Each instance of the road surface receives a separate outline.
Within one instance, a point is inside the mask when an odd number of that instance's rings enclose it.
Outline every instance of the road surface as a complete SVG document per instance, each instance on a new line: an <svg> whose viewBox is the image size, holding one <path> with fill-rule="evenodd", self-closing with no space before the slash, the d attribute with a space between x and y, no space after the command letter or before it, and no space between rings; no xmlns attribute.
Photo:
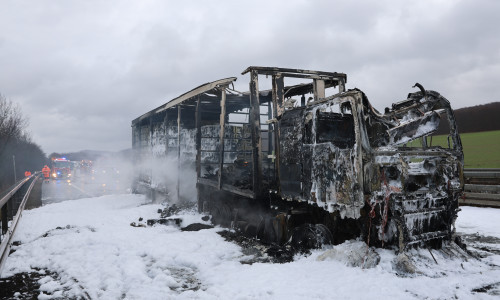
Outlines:
<svg viewBox="0 0 500 300"><path fill-rule="evenodd" d="M42 187L42 204L46 204L70 200L74 200L84 198L98 197L104 195L117 194L126 193L130 187L128 181L118 176L106 176L102 174L92 174L87 176L79 175L73 178L44 180Z"/></svg>

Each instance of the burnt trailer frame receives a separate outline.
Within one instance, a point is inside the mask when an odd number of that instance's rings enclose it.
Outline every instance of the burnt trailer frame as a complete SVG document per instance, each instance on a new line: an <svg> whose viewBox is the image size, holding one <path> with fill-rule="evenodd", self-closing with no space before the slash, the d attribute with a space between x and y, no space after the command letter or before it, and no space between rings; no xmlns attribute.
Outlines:
<svg viewBox="0 0 500 300"><path fill-rule="evenodd" d="M204 84L139 117L132 121L132 142L135 160L138 165L146 159L172 157L176 160L178 172L190 167L196 169L196 179L198 210L212 214L213 222L234 227L269 242L284 243L300 236L310 240L318 236L334 243L361 236L374 246L397 245L402 252L409 245L424 244L439 248L442 241L453 239L458 200L463 190L463 151L450 104L444 97L417 84L419 92L409 94L406 100L396 103L382 114L373 108L364 93L358 89L346 90L347 75L340 73L295 69L251 66L241 73L250 75L249 92L239 92L231 88L237 78L231 77ZM431 136L438 128L443 115L448 123L448 146L433 146ZM155 190L173 193L155 182L150 167L144 167L136 182ZM259 91L259 76L271 77L271 89ZM181 175L177 177L174 199L181 200L183 196ZM285 77L308 82L285 86ZM326 89L336 91L331 95L326 95ZM420 146L411 145L415 140L420 141ZM305 95L312 95L306 103ZM295 98L301 96L300 104Z"/></svg>
<svg viewBox="0 0 500 300"><path fill-rule="evenodd" d="M177 170L181 169L182 165L181 154L182 154L181 135L182 126L196 130L196 156L191 158L192 161L198 160L200 149L200 117L204 106L219 106L219 103L212 98L208 93L213 92L225 95L225 90L236 78L230 77L201 85L194 89L173 99L167 103L158 107L151 111L140 116L132 121L132 145L134 156L134 163L138 166L145 156L150 156L162 158L168 155L177 159ZM139 170L138 178L134 180L134 189L139 189L138 185L144 185L163 193L167 193L164 187L159 186L153 187L152 174L147 174L148 165L143 170ZM175 199L180 200L180 191L181 179L178 175L176 184ZM212 119L219 116L218 112L214 112L207 109L203 112L205 116ZM200 168L196 166L196 169L199 173ZM163 149L157 149L161 147L163 145Z"/></svg>

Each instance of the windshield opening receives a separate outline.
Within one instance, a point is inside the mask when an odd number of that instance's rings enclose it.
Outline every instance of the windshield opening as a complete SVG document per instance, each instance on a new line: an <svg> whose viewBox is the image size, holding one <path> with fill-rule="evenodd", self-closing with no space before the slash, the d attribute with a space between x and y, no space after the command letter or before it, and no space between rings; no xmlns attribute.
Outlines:
<svg viewBox="0 0 500 300"><path fill-rule="evenodd" d="M417 148L436 147L446 149L453 149L455 145L453 139L450 134L450 125L447 112L445 110L441 110L436 112L438 113L440 118L439 126L435 132L430 134L408 142L398 146L400 147L413 148Z"/></svg>
<svg viewBox="0 0 500 300"><path fill-rule="evenodd" d="M59 168L70 168L71 166L71 162L69 161L54 161L54 167Z"/></svg>
<svg viewBox="0 0 500 300"><path fill-rule="evenodd" d="M331 142L335 146L341 149L352 148L354 145L355 141L354 120L351 111L350 107L345 106L340 113L323 111L325 112L318 111L317 116L317 124L316 137L317 143ZM344 103L348 105L350 103Z"/></svg>

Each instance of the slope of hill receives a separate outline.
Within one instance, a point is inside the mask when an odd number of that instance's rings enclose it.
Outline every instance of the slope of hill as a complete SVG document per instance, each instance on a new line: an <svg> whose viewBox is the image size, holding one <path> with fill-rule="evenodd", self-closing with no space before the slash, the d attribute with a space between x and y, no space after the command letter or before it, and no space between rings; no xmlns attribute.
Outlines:
<svg viewBox="0 0 500 300"><path fill-rule="evenodd" d="M480 105L458 109L454 111L457 123L458 128L460 133L465 133L478 132L500 130L500 102L494 102L488 104Z"/></svg>
<svg viewBox="0 0 500 300"><path fill-rule="evenodd" d="M49 159L53 157L64 157L71 161L88 160L95 160L100 157L108 155L109 155L113 152L106 151L86 150L81 150L83 151L68 153L53 153L49 155Z"/></svg>

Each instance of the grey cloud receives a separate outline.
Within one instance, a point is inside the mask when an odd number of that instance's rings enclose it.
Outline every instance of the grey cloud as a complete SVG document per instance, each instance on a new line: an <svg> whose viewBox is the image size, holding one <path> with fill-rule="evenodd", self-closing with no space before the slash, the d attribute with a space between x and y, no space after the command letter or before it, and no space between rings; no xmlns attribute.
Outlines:
<svg viewBox="0 0 500 300"><path fill-rule="evenodd" d="M450 99L455 108L499 100L496 78L500 78L500 40L496 37L500 23L495 15L500 9L498 1L421 1L410 3L399 1L216 1L205 2L191 1L109 1L56 1L49 4L27 1L6 2L0 14L0 66L0 91L10 99L20 103L24 111L30 117L33 136L46 152L88 149L119 150L130 146L130 120L203 83L225 77L238 76L237 88L247 90L248 80L238 74L249 65L267 65L344 72L348 74L348 87L362 88L378 109L404 98L417 80L427 88L437 90Z"/></svg>

